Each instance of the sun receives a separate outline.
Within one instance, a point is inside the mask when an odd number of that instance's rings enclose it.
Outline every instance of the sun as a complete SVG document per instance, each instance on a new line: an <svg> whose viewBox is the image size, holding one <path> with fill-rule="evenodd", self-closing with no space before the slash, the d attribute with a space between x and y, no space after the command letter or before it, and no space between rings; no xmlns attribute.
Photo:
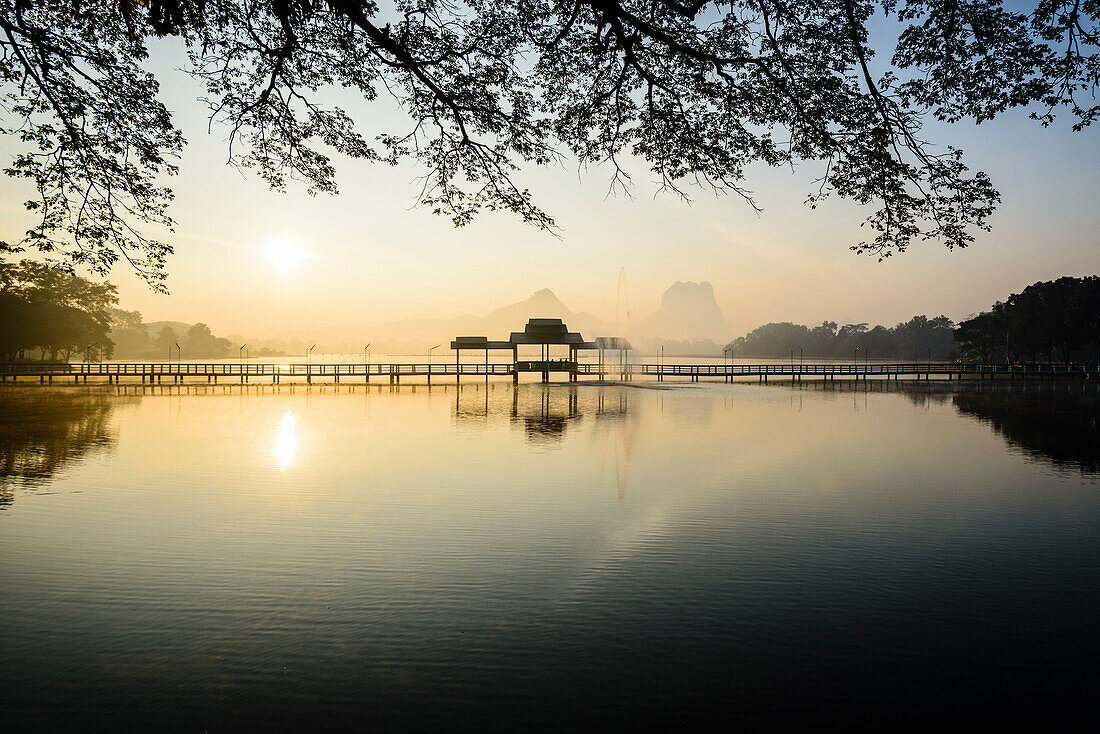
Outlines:
<svg viewBox="0 0 1100 734"><path fill-rule="evenodd" d="M288 273L298 268L308 258L308 254L302 247L295 243L287 240L279 240L269 244L263 248L270 261L275 267L283 272Z"/></svg>

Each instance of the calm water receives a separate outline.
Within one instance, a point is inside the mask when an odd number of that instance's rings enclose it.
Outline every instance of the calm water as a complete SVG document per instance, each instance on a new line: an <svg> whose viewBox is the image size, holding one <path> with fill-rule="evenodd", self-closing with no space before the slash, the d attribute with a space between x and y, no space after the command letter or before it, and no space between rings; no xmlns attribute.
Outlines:
<svg viewBox="0 0 1100 734"><path fill-rule="evenodd" d="M338 387L108 389L0 388L0 702L5 720L27 728L193 730L399 728L572 728L619 719L642 724L822 716L889 723L966 718L1055 721L1086 711L1100 677L1100 392L1087 385L863 385L694 385L675 388L500 384L441 388Z"/></svg>

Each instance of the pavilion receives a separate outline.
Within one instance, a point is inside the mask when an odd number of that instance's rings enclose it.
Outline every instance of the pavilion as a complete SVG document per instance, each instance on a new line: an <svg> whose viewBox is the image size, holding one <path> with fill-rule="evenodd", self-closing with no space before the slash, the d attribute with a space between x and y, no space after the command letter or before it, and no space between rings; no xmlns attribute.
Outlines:
<svg viewBox="0 0 1100 734"><path fill-rule="evenodd" d="M578 352L590 350L600 352L601 376L604 351L608 349L619 350L622 356L632 348L627 341L619 337L600 337L594 342L586 341L579 332L570 332L561 319L551 318L531 318L522 332L512 332L508 340L490 340L484 336L458 336L449 344L456 354L456 365L460 364L460 355L463 350L483 351L488 366L490 350L512 350L513 381L518 382L519 372L541 372L543 381L549 381L549 372L568 372L570 381L577 381ZM535 345L541 347L540 360L519 361L519 347ZM551 359L551 349L555 346L567 346L569 356L565 359Z"/></svg>

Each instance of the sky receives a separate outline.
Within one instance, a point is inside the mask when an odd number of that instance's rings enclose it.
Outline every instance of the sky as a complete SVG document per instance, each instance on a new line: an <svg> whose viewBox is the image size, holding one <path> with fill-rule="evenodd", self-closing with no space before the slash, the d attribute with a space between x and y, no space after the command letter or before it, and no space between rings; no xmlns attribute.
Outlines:
<svg viewBox="0 0 1100 734"><path fill-rule="evenodd" d="M607 195L609 171L566 166L522 171L520 179L561 226L559 237L530 228L508 213L482 215L463 229L415 204L417 167L372 165L335 156L341 194L311 196L292 182L286 193L272 192L256 174L227 166L226 130L208 125L198 86L173 68L181 62L168 43L153 47L152 67L163 75L163 98L189 142L174 180L175 255L169 260L168 296L154 293L122 265L112 275L123 308L141 310L146 320L204 321L218 334L237 333L263 338L300 334L315 328L343 328L369 339L370 325L402 319L481 315L548 287L570 308L613 320L617 310L637 322L657 309L662 292L677 280L710 282L734 335L774 320L813 324L828 320L894 324L918 313L964 319L1038 280L1100 273L1100 128L1074 133L1065 121L1045 130L1019 110L983 124L927 125L926 138L965 149L970 168L987 171L1003 197L989 233L979 232L972 247L951 252L935 242L916 243L905 253L882 261L850 253L848 246L870 237L860 225L868 212L836 198L814 211L802 204L821 168L810 163L797 170L751 167L745 184L765 211L759 215L736 196L717 197L700 189L691 204L655 192L652 175L639 166L632 198ZM31 193L23 183L0 177L0 240L17 241L32 221L20 205ZM395 119L391 109L358 109L358 120L382 129ZM0 138L0 159L11 159L11 142ZM625 272L626 290L618 303L620 271Z"/></svg>

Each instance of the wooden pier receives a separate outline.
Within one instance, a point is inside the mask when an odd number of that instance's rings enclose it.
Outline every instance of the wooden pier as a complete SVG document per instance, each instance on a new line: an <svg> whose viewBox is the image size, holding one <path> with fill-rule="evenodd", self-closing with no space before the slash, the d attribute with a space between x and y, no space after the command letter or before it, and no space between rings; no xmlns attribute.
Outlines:
<svg viewBox="0 0 1100 734"><path fill-rule="evenodd" d="M620 381L648 378L657 381L675 380L688 382L753 380L763 383L778 380L879 380L1044 379L1063 378L1092 380L1100 378L1100 364L1043 363L1039 364L923 363L701 364L626 363L622 364L586 363L564 359L500 363L482 362L460 363L385 363L363 364L234 363L230 362L200 363L149 362L143 363L20 363L0 364L0 381L37 382L43 384L82 384L90 382L163 384L205 382L213 384L267 382L275 385L287 381L311 384L316 381L400 384L402 380L427 381L446 379L505 377L517 380L522 373L539 374L545 381L550 373L564 373L569 381L588 379Z"/></svg>
<svg viewBox="0 0 1100 734"><path fill-rule="evenodd" d="M630 366L642 374L655 376L660 382L668 377L677 377L695 382L705 378L732 381L736 378L754 377L761 382L768 382L768 378L794 380L805 378L826 380L845 379L865 380L869 378L890 380L907 379L925 380L934 378L952 380L971 378L975 379L1050 378L1075 378L1094 379L1100 375L1100 363L1054 363L998 364L947 362L869 363L802 363L695 365L643 364Z"/></svg>

